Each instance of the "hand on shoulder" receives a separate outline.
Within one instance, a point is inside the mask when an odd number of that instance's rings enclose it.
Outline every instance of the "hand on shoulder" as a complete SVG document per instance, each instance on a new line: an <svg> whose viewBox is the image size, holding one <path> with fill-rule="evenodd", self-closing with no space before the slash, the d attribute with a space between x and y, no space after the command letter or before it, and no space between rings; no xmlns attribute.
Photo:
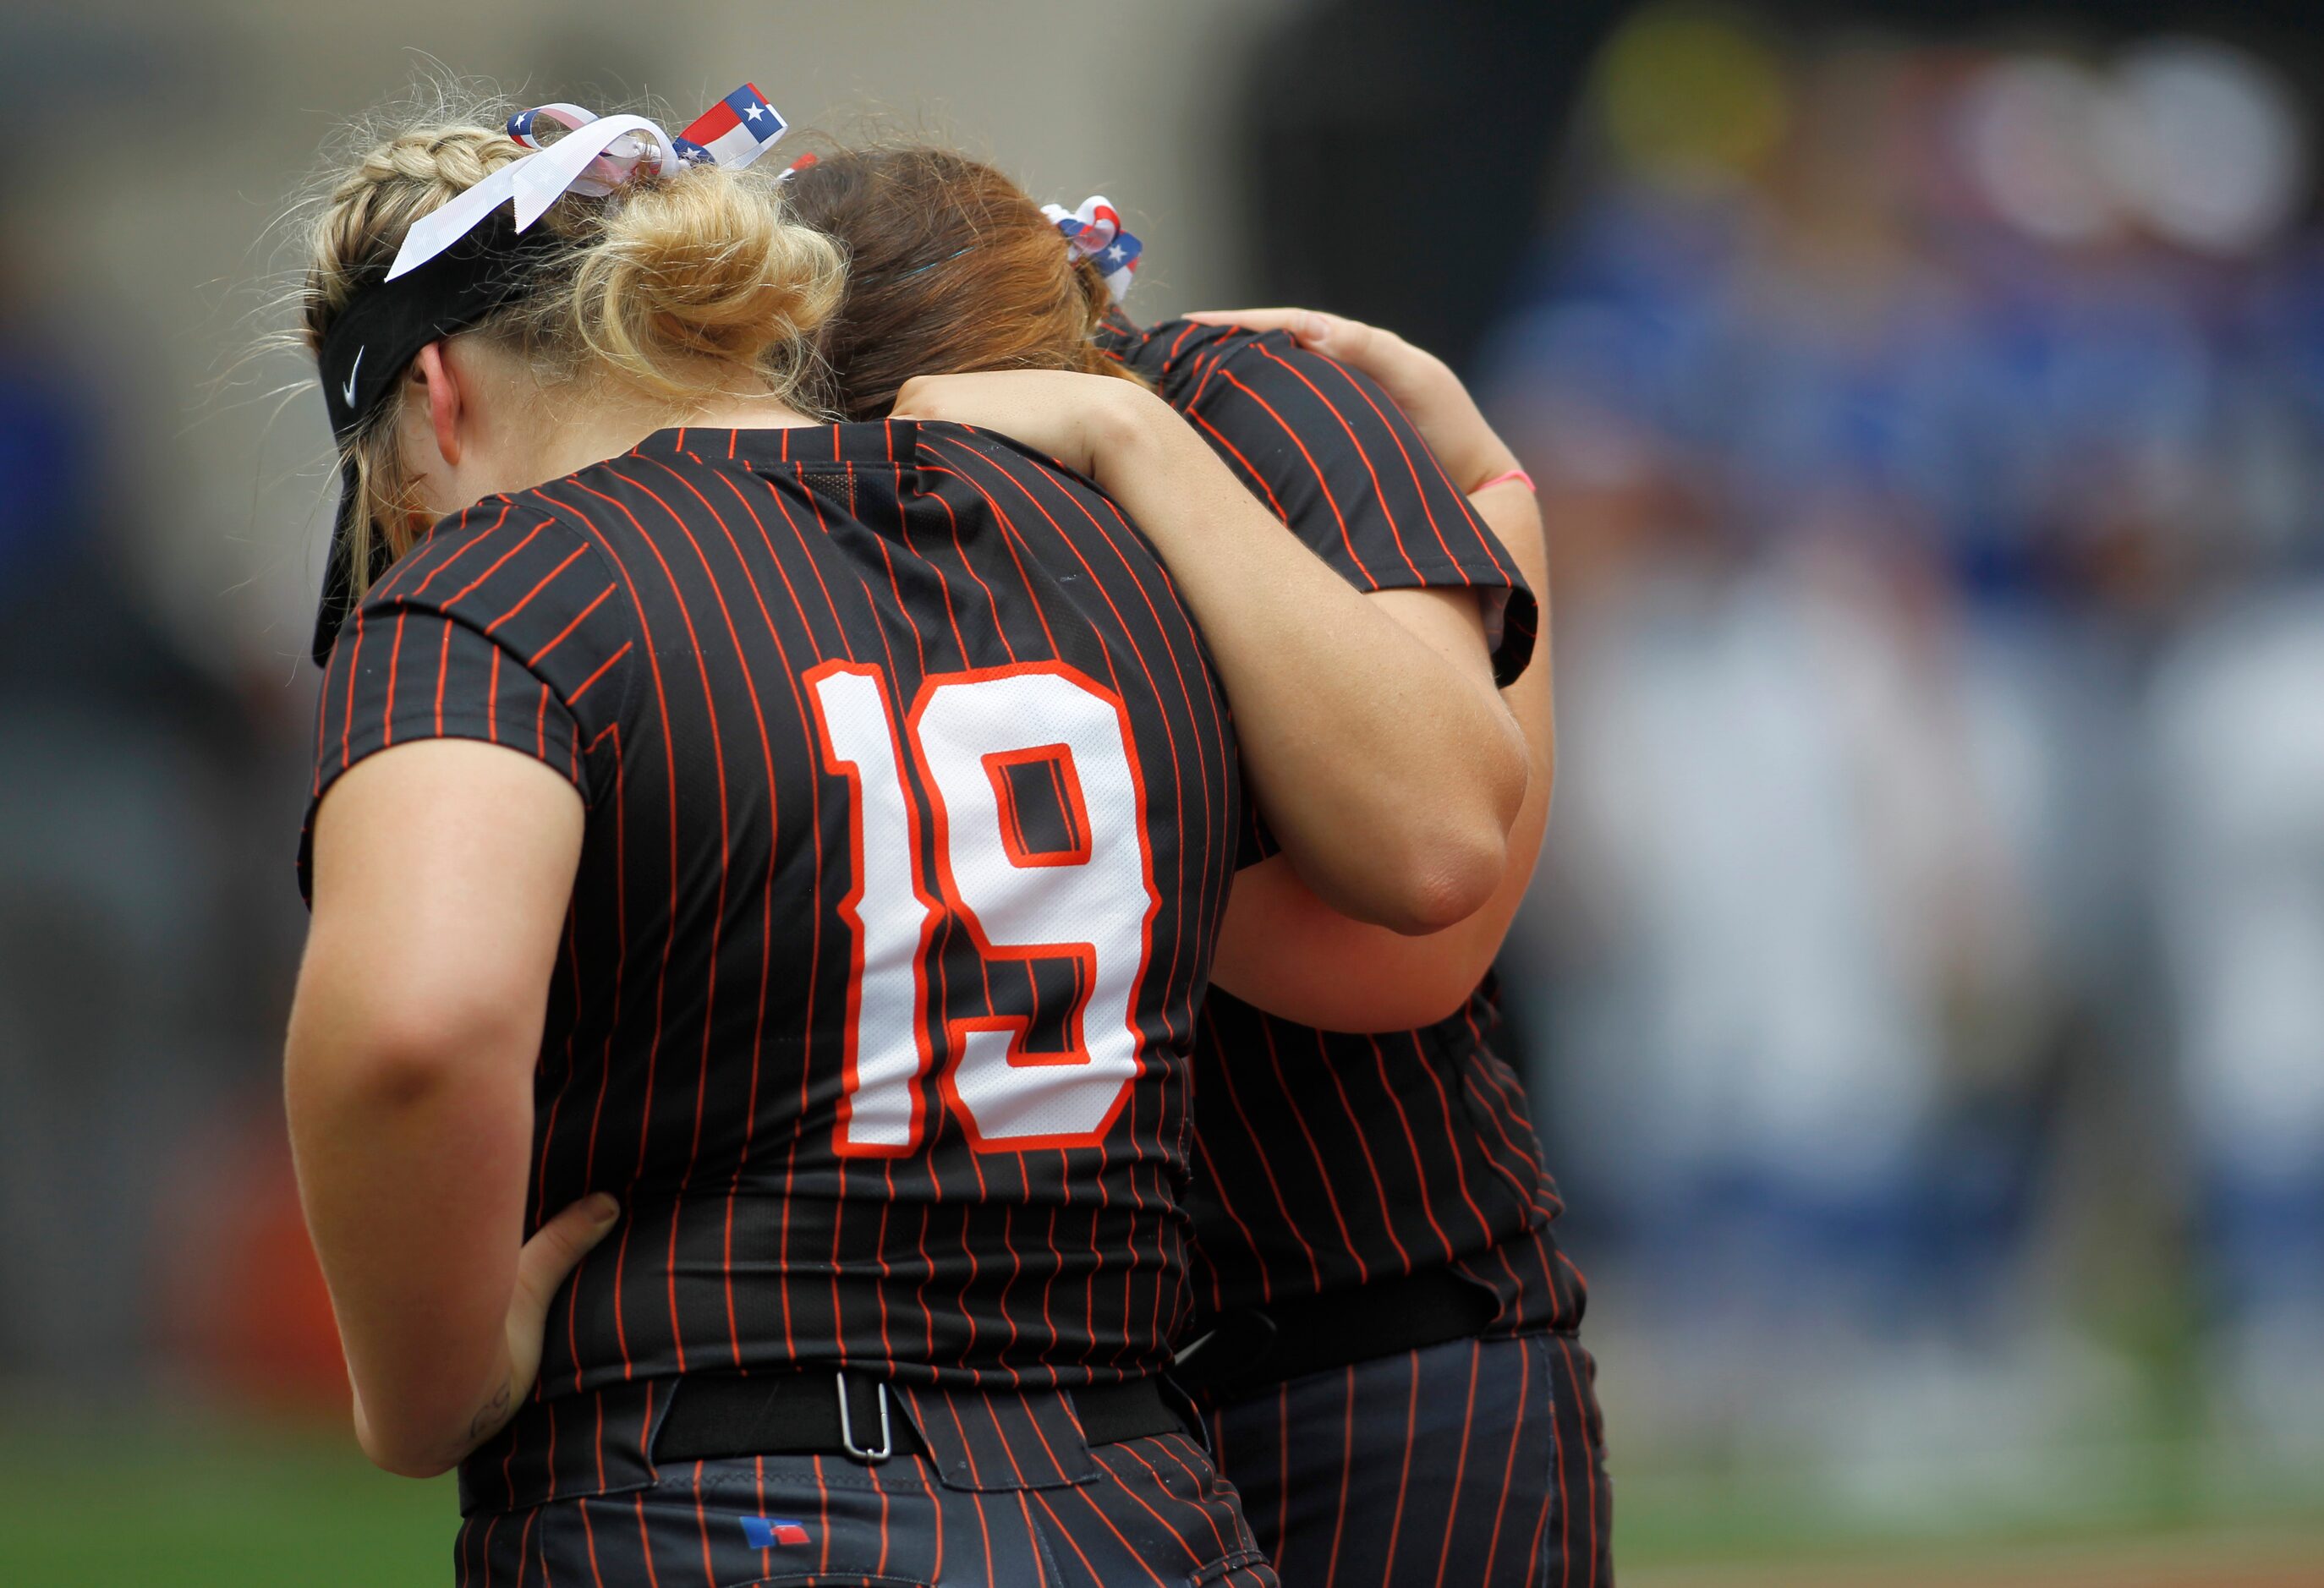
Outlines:
<svg viewBox="0 0 2324 1588"><path fill-rule="evenodd" d="M1199 324L1239 326L1252 331L1285 330L1305 350L1331 358L1373 379L1406 411L1462 491L1471 492L1517 467L1516 458L1481 413L1464 384L1443 360L1383 328L1313 309L1277 307L1192 312L1185 318Z"/></svg>
<svg viewBox="0 0 2324 1588"><path fill-rule="evenodd" d="M1105 463L1122 448L1185 427L1167 404L1136 383L1107 375L1056 371L1019 371L915 376L899 389L892 415L899 419L954 422L998 431L1092 478L1102 478Z"/></svg>

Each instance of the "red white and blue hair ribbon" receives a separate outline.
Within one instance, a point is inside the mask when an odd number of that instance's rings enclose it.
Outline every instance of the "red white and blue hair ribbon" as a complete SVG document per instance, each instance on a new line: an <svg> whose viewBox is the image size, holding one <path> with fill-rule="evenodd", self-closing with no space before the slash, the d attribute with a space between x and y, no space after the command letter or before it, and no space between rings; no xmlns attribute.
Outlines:
<svg viewBox="0 0 2324 1588"><path fill-rule="evenodd" d="M649 172L660 169L659 153L649 155L649 144L636 138L617 138L582 169L582 172L572 180L567 190L598 198L610 194L636 174L641 162L648 163ZM545 122L574 133L599 120L595 113L577 106L557 101L521 112L510 117L506 127L512 140L537 152L551 146L541 140L537 129Z"/></svg>
<svg viewBox="0 0 2324 1588"><path fill-rule="evenodd" d="M562 102L553 102L513 114L507 121L507 130L512 140L536 152L547 146L537 135L536 128L543 119L571 131L597 120L596 114L578 106Z"/></svg>
<svg viewBox="0 0 2324 1588"><path fill-rule="evenodd" d="M1142 243L1122 226L1120 215L1108 199L1099 195L1085 199L1075 212L1055 204L1043 205L1043 212L1062 233L1072 258L1091 260L1098 266L1112 300L1118 303L1127 297L1142 254Z"/></svg>
<svg viewBox="0 0 2324 1588"><path fill-rule="evenodd" d="M786 134L788 125L752 85L746 84L718 103L678 134L682 156L697 159L692 152L697 150L711 162L731 167L746 166Z"/></svg>
<svg viewBox="0 0 2324 1588"><path fill-rule="evenodd" d="M522 234L567 191L602 198L635 178L673 171L685 163L714 163L738 169L748 164L783 134L787 125L753 88L745 85L675 138L652 119L630 114L600 118L578 106L555 102L517 114L507 124L511 138L532 152L503 167L411 225L386 278L392 282L438 255L512 199L515 231ZM566 135L545 144L538 134L544 121L566 127Z"/></svg>

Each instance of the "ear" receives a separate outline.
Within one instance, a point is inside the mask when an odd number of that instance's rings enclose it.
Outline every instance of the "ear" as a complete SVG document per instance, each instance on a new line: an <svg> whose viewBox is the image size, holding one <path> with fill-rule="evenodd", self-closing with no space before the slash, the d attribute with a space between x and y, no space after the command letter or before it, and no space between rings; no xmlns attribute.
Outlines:
<svg viewBox="0 0 2324 1588"><path fill-rule="evenodd" d="M423 394L439 451L447 466L457 467L462 457L461 422L465 407L465 392L445 356L446 342L439 340L426 345L412 362L410 379L423 388Z"/></svg>

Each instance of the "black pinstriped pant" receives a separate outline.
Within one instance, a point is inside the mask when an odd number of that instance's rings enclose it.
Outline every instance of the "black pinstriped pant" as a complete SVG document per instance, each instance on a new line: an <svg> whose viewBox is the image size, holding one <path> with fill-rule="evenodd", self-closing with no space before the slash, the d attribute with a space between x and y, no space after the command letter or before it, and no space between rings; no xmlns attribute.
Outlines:
<svg viewBox="0 0 2324 1588"><path fill-rule="evenodd" d="M1511 1339L1453 1342L1303 1377L1213 1410L1211 1424L1220 1465L1240 1490L1252 1528L1288 1588L1597 1588L1611 1584L1610 1502L1590 1356L1571 1335L1538 1333Z"/></svg>
<svg viewBox="0 0 2324 1588"><path fill-rule="evenodd" d="M1273 1588L1277 1581L1244 1526L1231 1491L1194 1441L1175 1434L1086 1448L1094 1473L1074 1482L1049 1473L1016 1473L1006 1462L973 1490L945 1482L929 1459L904 1455L873 1467L836 1456L787 1455L667 1463L646 1490L550 1501L519 1511L475 1516L463 1528L456 1547L457 1580L462 1588L728 1588L742 1584L852 1584L877 1588ZM1026 1465L1040 1468L1053 1453L1026 1451Z"/></svg>

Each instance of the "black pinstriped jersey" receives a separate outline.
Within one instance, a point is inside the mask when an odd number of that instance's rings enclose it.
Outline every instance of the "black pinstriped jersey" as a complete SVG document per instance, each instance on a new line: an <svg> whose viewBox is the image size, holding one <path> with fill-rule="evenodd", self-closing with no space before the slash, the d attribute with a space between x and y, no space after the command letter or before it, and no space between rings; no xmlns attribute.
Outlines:
<svg viewBox="0 0 2324 1588"><path fill-rule="evenodd" d="M664 430L625 456L450 518L394 567L342 630L322 690L315 799L365 754L417 737L484 738L536 756L570 779L587 802L585 840L536 1078L532 1223L595 1188L621 1197L622 1223L580 1266L550 1317L539 1395L550 1399L678 1373L845 1364L908 1382L1001 1389L1109 1381L1157 1371L1186 1308L1186 1062L1241 825L1236 743L1197 632L1153 553L1100 493L1000 438L952 425L891 422L774 430Z"/></svg>
<svg viewBox="0 0 2324 1588"><path fill-rule="evenodd" d="M1224 992L1213 992L1202 1012L1196 1056L1196 1296L1204 1309L1223 1310L1447 1264L1493 1291L1500 1305L1497 1331L1577 1325L1585 1301L1582 1279L1549 1234L1559 1206L1517 1076L1489 1044L1499 1018L1490 980L1457 1015L1423 1031L1369 1036L1322 1032L1268 1015ZM1142 332L1120 320L1111 324L1107 346L1186 416L1251 489L1314 550L1360 589L1471 586L1486 596L1497 674L1505 683L1525 670L1535 642L1538 610L1514 564L1393 401L1370 378L1300 347L1288 335L1172 322Z"/></svg>

